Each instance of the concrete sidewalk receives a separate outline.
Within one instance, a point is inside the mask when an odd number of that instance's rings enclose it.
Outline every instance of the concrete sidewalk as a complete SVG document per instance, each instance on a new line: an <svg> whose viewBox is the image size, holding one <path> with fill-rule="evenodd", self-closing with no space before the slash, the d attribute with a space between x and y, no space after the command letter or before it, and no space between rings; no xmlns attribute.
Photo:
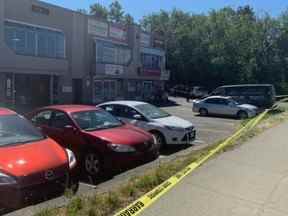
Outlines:
<svg viewBox="0 0 288 216"><path fill-rule="evenodd" d="M265 132L247 143L232 151L225 153L210 161L187 177L179 184L144 212L142 215L147 216L153 216L157 215L166 216L248 216L288 216L288 123L285 123Z"/></svg>

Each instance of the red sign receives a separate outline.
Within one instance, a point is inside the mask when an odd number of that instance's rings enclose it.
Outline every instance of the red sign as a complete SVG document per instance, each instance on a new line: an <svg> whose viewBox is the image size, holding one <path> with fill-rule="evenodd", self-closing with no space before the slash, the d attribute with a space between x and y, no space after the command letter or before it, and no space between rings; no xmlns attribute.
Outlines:
<svg viewBox="0 0 288 216"><path fill-rule="evenodd" d="M142 75L147 76L154 76L158 77L161 76L161 70L151 69L143 69L142 74Z"/></svg>

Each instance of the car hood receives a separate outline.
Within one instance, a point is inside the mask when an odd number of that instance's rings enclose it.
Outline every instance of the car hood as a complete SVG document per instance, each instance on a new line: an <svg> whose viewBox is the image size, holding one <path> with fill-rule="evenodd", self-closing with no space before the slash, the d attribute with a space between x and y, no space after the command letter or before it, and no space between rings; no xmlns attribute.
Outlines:
<svg viewBox="0 0 288 216"><path fill-rule="evenodd" d="M193 125L192 123L188 121L178 117L174 116L170 116L168 117L156 119L152 120L155 122L161 124L165 126L171 126L175 127L184 128L192 127Z"/></svg>
<svg viewBox="0 0 288 216"><path fill-rule="evenodd" d="M27 144L17 145L8 147L0 147L0 171L3 171L17 177L26 176L33 173L41 172L41 171L54 168L68 164L68 160L64 149L61 147L54 141L48 138L43 140Z"/></svg>
<svg viewBox="0 0 288 216"><path fill-rule="evenodd" d="M243 109L255 110L259 109L255 106L250 104L242 104L237 106Z"/></svg>
<svg viewBox="0 0 288 216"><path fill-rule="evenodd" d="M143 143L154 138L149 134L141 129L128 124L121 126L120 127L102 130L90 132L86 132L89 134L96 137L114 144L132 145L136 145L140 143Z"/></svg>

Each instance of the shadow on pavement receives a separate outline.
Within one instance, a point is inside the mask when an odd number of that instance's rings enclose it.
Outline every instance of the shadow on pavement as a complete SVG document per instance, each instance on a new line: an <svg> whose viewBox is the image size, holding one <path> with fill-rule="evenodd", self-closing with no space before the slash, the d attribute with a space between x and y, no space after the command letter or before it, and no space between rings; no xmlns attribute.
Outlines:
<svg viewBox="0 0 288 216"><path fill-rule="evenodd" d="M181 105L176 102L177 101L170 100L169 100L165 102L152 102L152 104L158 107L162 108L169 107L179 106Z"/></svg>
<svg viewBox="0 0 288 216"><path fill-rule="evenodd" d="M160 154L164 156L167 156L175 154L177 152L188 149L189 148L193 147L193 145L191 144L189 145L181 145L171 146L167 146L162 150L161 150Z"/></svg>
<svg viewBox="0 0 288 216"><path fill-rule="evenodd" d="M208 117L212 118L225 119L236 120L240 120L238 118L233 116L219 115L214 115L210 114L206 116L203 116L199 114L194 115L197 117L206 118L210 118Z"/></svg>

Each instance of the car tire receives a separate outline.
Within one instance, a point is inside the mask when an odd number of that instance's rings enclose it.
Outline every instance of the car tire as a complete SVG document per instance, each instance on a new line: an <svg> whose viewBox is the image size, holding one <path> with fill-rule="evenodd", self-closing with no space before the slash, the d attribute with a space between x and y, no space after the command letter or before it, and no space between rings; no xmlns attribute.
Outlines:
<svg viewBox="0 0 288 216"><path fill-rule="evenodd" d="M249 117L247 112L245 111L240 111L237 113L237 117L240 119L247 119Z"/></svg>
<svg viewBox="0 0 288 216"><path fill-rule="evenodd" d="M85 154L83 162L83 168L90 182L91 180L93 183L99 180L102 175L102 171L103 167L102 165L102 161L99 155L91 150L91 152Z"/></svg>
<svg viewBox="0 0 288 216"><path fill-rule="evenodd" d="M153 137L154 137L156 141L156 145L157 145L159 150L163 149L165 147L166 143L165 137L159 132L157 131L152 131L151 133Z"/></svg>
<svg viewBox="0 0 288 216"><path fill-rule="evenodd" d="M207 116L208 114L208 110L204 108L200 108L199 110L200 116Z"/></svg>

